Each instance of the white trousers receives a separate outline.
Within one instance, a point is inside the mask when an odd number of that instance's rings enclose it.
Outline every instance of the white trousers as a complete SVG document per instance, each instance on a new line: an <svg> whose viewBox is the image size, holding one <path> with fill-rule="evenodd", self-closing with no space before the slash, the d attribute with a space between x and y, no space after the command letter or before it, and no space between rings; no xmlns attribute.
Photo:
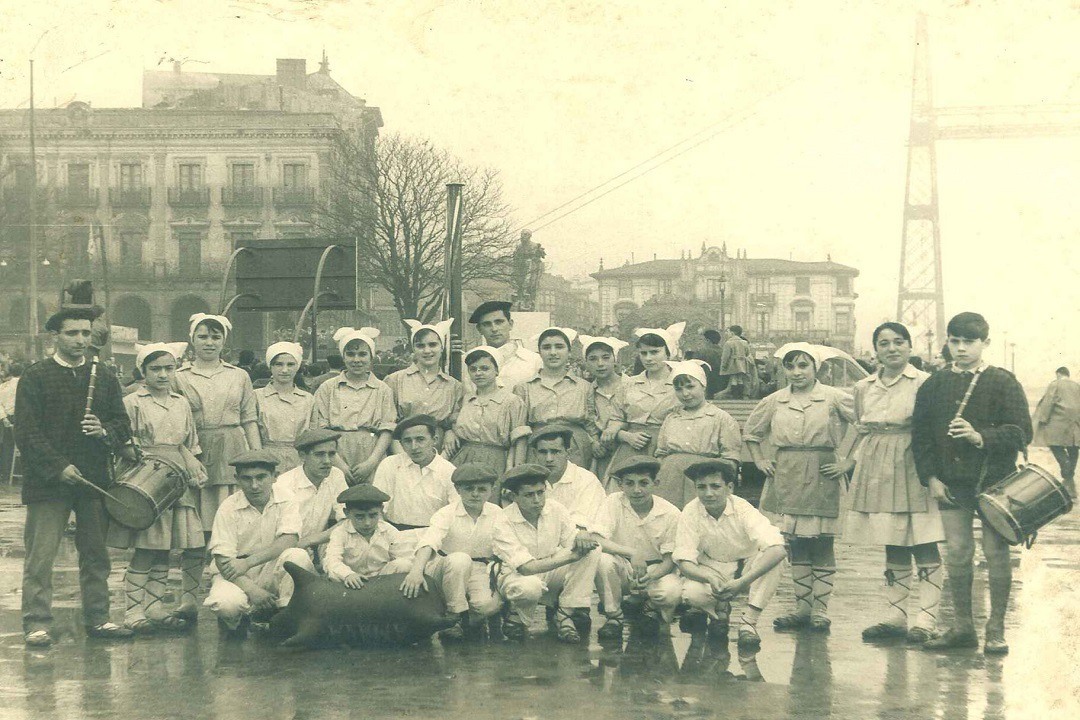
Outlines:
<svg viewBox="0 0 1080 720"><path fill-rule="evenodd" d="M283 564L288 561L314 573L314 567L309 554L305 550L297 548L288 548L274 561L265 563L253 569L245 575L260 587L276 595L278 607L285 607L291 598L294 587L292 577L284 570ZM220 574L215 574L204 605L217 615L227 626L234 629L243 617L250 612L251 606L247 593L234 583L227 580Z"/></svg>
<svg viewBox="0 0 1080 720"><path fill-rule="evenodd" d="M684 601L692 607L703 611L715 618L722 603L716 599L709 584L684 578L682 596ZM759 609L764 609L775 593L781 577L783 563L780 563L751 584L749 591L749 604ZM726 580L732 579L737 565L735 562L722 563L706 559L698 563L717 572ZM749 574L763 561L763 553L759 552L745 561L744 573Z"/></svg>
<svg viewBox="0 0 1080 720"><path fill-rule="evenodd" d="M556 604L564 608L590 608L597 571L602 551L597 547L582 559L547 572L527 576L505 568L500 574L497 581L499 594L520 614L529 614L543 600L545 605L552 606Z"/></svg>
<svg viewBox="0 0 1080 720"><path fill-rule="evenodd" d="M631 578L633 574L632 565L625 557L602 553L598 567L598 578L605 610L610 615L620 610L623 598L632 592ZM683 580L679 576L676 570L656 580L649 583L644 588L650 605L658 611L666 622L671 622L675 610L682 596Z"/></svg>
<svg viewBox="0 0 1080 720"><path fill-rule="evenodd" d="M474 561L467 553L458 552L443 556L437 556L428 562L423 573L435 582L442 592L448 612L459 613L470 611L475 615L486 617L495 614L501 607L501 598L493 593L491 589L487 563Z"/></svg>

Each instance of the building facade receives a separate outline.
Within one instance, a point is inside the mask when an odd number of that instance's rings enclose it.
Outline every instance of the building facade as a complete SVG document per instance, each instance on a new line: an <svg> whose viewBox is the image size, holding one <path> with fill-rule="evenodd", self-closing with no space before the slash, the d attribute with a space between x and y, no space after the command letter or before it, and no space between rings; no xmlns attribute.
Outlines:
<svg viewBox="0 0 1080 720"><path fill-rule="evenodd" d="M717 326L741 325L752 341L778 345L797 340L828 344L849 351L853 349L855 328L855 303L854 280L859 274L855 268L832 262L802 262L788 260L749 258L744 250L730 257L726 247L703 247L698 257L686 253L681 259L662 259L599 270L591 275L599 284L600 323L604 325L617 325L622 316L653 298L668 296L714 313Z"/></svg>
<svg viewBox="0 0 1080 720"><path fill-rule="evenodd" d="M107 266L110 322L137 328L140 340L183 339L191 313L221 310L224 271L235 246L264 238L305 237L314 231L318 198L325 189L332 146L342 132L359 133L372 144L382 124L380 111L348 93L331 78L325 57L318 72L307 74L305 60L278 60L277 75L224 75L182 72L144 72L142 108L96 109L83 102L35 113L36 134L38 258L28 258L28 201L31 185L28 111L0 110L0 147L3 193L0 227L0 312L7 333L26 332L28 262L37 263L40 316L56 308L63 283L75 277L94 278L98 304L103 304ZM273 328L284 319L236 311L233 348L263 347Z"/></svg>
<svg viewBox="0 0 1080 720"><path fill-rule="evenodd" d="M540 278L535 307L537 311L549 312L552 325L575 328L584 331L595 327L599 320L599 305L596 299L596 283L588 278L567 278L545 272Z"/></svg>

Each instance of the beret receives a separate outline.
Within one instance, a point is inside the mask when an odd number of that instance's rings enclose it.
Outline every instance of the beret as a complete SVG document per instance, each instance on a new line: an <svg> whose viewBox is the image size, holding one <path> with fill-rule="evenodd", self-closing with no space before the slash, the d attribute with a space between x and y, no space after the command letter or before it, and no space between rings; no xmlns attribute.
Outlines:
<svg viewBox="0 0 1080 720"><path fill-rule="evenodd" d="M542 426L533 431L529 438L529 443L534 446L541 440L557 437L562 438L568 443L573 436L574 429L566 424L554 423Z"/></svg>
<svg viewBox="0 0 1080 720"><path fill-rule="evenodd" d="M522 484L526 484L546 481L549 476L548 470L543 466L536 464L527 463L518 466L506 472L502 478L502 487L516 493Z"/></svg>
<svg viewBox="0 0 1080 720"><path fill-rule="evenodd" d="M245 452L236 457L229 462L229 465L237 468L253 466L265 466L271 469L275 469L279 463L278 457L272 452L265 450L254 450Z"/></svg>
<svg viewBox="0 0 1080 720"><path fill-rule="evenodd" d="M370 484L362 483L349 488L339 493L336 499L338 503L351 504L375 504L384 503L390 500L390 496Z"/></svg>
<svg viewBox="0 0 1080 720"><path fill-rule="evenodd" d="M503 311L509 314L513 303L508 301L490 300L482 303L474 310L470 316L469 321L472 325L479 323L483 316L491 312L499 310Z"/></svg>
<svg viewBox="0 0 1080 720"><path fill-rule="evenodd" d="M306 450L318 444L330 441L336 440L341 437L341 433L324 428L308 429L300 434L294 442L294 448L299 451Z"/></svg>
<svg viewBox="0 0 1080 720"><path fill-rule="evenodd" d="M619 477L626 473L639 472L644 472L655 478L660 468L660 462L652 457L641 455L633 455L626 458L609 470L609 474L614 477Z"/></svg>
<svg viewBox="0 0 1080 720"><path fill-rule="evenodd" d="M722 459L708 459L691 464L684 471L684 475L692 480L697 480L697 479L718 473L722 475L725 482L735 482L737 479L737 467L733 461Z"/></svg>
<svg viewBox="0 0 1080 720"><path fill-rule="evenodd" d="M452 474L451 480L453 484L458 485L483 482L494 484L498 479L498 475L491 469L488 466L475 463L466 463L456 468Z"/></svg>
<svg viewBox="0 0 1080 720"><path fill-rule="evenodd" d="M432 415L424 414L415 414L404 419L397 424L393 433L393 439L400 440L405 430L418 426L423 426L428 427L434 434L438 427L438 423Z"/></svg>

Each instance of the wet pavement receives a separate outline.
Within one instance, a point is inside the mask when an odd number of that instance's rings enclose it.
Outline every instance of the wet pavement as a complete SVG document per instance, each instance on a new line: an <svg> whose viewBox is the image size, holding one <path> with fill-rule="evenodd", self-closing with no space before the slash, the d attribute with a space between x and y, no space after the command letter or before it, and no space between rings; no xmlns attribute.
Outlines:
<svg viewBox="0 0 1080 720"><path fill-rule="evenodd" d="M1009 657L988 659L975 650L936 655L898 645L864 645L859 634L882 607L882 550L839 544L836 590L830 608L834 628L830 635L780 634L771 631L771 620L792 604L788 580L762 618L762 649L753 655L741 654L732 642L723 653L695 647L676 629L661 643L630 637L623 651L601 650L593 635L589 646L566 647L544 633L523 644L495 643L443 647L436 641L420 647L386 650L285 651L256 636L242 642L220 640L214 619L204 611L197 631L187 636L155 636L113 646L85 639L80 620L75 552L70 538L65 539L55 578L58 644L47 650L24 649L19 614L23 511L14 488L0 493L0 717L239 718L571 718L874 718L1074 718L1080 716L1080 512L1061 519L1042 531L1034 548L1014 554L1016 588L1008 619ZM112 579L114 618L119 618L123 607L122 575L127 553L115 553ZM1054 461L1037 450L1033 460L1056 471ZM977 573L977 594L985 598L985 569ZM985 618L985 601L976 612Z"/></svg>

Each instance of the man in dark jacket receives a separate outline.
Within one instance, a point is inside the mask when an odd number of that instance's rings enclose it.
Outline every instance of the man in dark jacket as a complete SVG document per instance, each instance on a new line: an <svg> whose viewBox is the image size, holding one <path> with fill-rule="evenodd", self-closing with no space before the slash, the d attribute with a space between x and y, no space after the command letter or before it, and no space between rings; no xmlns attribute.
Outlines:
<svg viewBox="0 0 1080 720"><path fill-rule="evenodd" d="M95 397L90 412L84 414L92 367L86 357L91 338L91 323L100 312L85 308L67 308L50 317L44 328L51 333L56 350L53 356L32 365L25 372L17 388L15 411L16 441L24 463L22 501L27 507L22 603L25 645L39 647L51 644L52 569L70 514L74 511L84 620L88 636L109 639L129 638L132 632L109 621L109 595L107 581L111 566L106 546L107 519L100 494L85 485L89 482L102 488L109 483L110 451L128 446L131 439L129 420L122 401L122 392L114 373L97 372Z"/></svg>

